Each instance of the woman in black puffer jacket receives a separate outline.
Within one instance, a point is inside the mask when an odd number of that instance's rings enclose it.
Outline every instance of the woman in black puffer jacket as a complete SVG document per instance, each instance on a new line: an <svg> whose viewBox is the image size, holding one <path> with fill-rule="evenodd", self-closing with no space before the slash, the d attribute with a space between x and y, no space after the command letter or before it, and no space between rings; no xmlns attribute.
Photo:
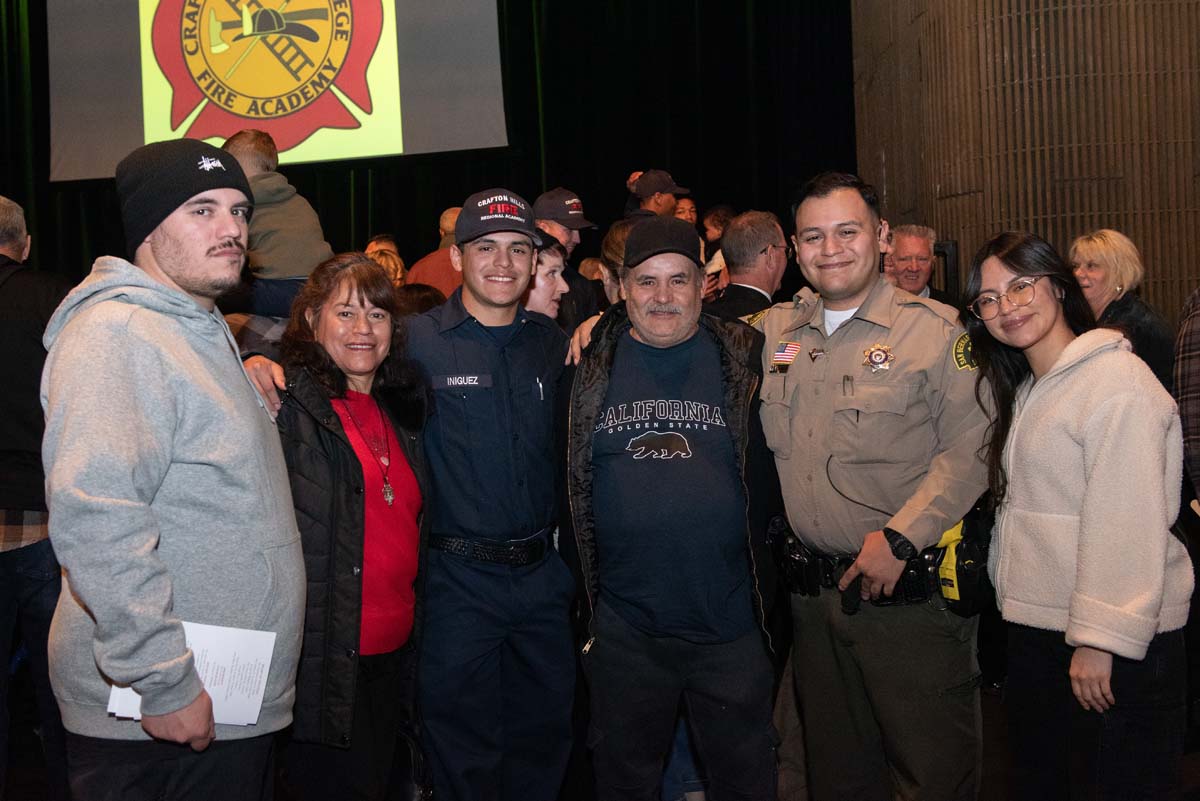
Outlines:
<svg viewBox="0 0 1200 801"><path fill-rule="evenodd" d="M278 418L307 572L307 599L304 638L297 678L292 739L286 748L285 771L294 796L306 799L385 797L401 726L413 731L413 684L425 533L421 511L429 487L419 433L425 419L426 391L418 369L405 359L396 297L387 272L361 253L340 254L317 268L298 294L281 345L288 388Z"/></svg>

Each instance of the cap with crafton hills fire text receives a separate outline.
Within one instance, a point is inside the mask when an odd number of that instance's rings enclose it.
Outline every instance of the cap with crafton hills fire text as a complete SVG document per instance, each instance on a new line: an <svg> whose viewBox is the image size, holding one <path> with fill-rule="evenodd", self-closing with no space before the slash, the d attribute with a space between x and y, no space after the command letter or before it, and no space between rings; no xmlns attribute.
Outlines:
<svg viewBox="0 0 1200 801"><path fill-rule="evenodd" d="M502 232L512 232L524 234L530 238L534 246L540 248L544 242L534 224L530 206L522 197L507 189L493 188L473 194L465 200L455 226L455 244L462 245L489 233Z"/></svg>
<svg viewBox="0 0 1200 801"><path fill-rule="evenodd" d="M570 230L578 230L598 227L585 218L581 200L575 193L562 187L557 187L540 195L534 202L533 209L535 220L548 220L559 224Z"/></svg>

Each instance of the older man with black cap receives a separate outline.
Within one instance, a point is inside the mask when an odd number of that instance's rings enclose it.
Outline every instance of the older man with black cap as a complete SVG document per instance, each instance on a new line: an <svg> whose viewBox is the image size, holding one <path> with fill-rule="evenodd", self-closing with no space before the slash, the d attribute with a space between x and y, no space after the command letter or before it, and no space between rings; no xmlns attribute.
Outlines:
<svg viewBox="0 0 1200 801"><path fill-rule="evenodd" d="M237 282L244 258L252 195L242 170L230 155L197 140L177 140L140 147L118 164L116 179L130 260L101 256L88 277L68 295L49 322L44 340L49 352L41 386L47 426L43 445L51 542L66 572L49 644L51 678L68 733L68 769L75 799L257 799L270 797L272 733L290 724L304 601L304 567L283 456L271 416L240 365L235 342L213 300ZM184 622L273 632L274 642L256 726L215 724L213 707L185 633ZM140 698L140 723L107 713L112 687L131 687Z"/></svg>
<svg viewBox="0 0 1200 801"><path fill-rule="evenodd" d="M433 412L425 429L425 445L436 494L428 507L432 533L425 575L425 614L419 684L424 736L438 798L552 801L557 797L571 743L570 718L576 672L567 613L575 584L555 549L555 480L553 456L555 393L566 349L566 337L549 318L526 312L519 302L532 276L541 239L527 201L509 190L497 188L474 194L463 203L449 257L464 282L443 305L409 321L408 353L426 369L434 392Z"/></svg>
<svg viewBox="0 0 1200 801"><path fill-rule="evenodd" d="M654 217L635 224L627 240L621 278L626 301L614 305L600 320L572 382L568 452L569 523L574 532L590 621L584 661L591 688L593 752L599 799L653 798L682 700L714 794L730 798L775 798L775 740L771 726L773 676L763 615L773 594L773 567L765 546L766 521L783 504L757 412L763 338L748 326L701 314L702 267L695 229L672 217Z"/></svg>

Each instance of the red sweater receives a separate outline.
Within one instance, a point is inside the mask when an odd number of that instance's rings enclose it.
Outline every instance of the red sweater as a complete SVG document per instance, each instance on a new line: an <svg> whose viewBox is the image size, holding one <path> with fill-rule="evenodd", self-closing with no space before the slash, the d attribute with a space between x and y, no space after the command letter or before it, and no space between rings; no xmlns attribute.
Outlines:
<svg viewBox="0 0 1200 801"><path fill-rule="evenodd" d="M347 390L345 399L335 399L332 404L363 469L364 489L364 538L362 576L362 609L360 629L360 654L369 655L395 651L407 642L413 626L415 597L414 586L418 563L418 518L423 504L417 482L391 426L371 396ZM394 495L393 505L386 504L383 491L385 470ZM367 440L376 443L377 456L367 444ZM380 459L383 455L391 463L385 468Z"/></svg>

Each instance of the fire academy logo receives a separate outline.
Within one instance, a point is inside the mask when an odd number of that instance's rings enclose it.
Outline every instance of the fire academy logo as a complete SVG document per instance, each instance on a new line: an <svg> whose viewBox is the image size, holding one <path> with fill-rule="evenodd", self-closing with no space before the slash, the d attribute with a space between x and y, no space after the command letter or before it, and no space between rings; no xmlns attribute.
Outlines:
<svg viewBox="0 0 1200 801"><path fill-rule="evenodd" d="M271 134L281 151L294 147L322 128L358 128L360 124L340 97L345 97L368 115L373 108L365 74L380 39L383 20L382 0L161 0L155 13L152 32L153 50L157 63L172 87L171 128L176 130L203 103L202 109L184 135L195 138L226 137L245 128L258 128Z"/></svg>

